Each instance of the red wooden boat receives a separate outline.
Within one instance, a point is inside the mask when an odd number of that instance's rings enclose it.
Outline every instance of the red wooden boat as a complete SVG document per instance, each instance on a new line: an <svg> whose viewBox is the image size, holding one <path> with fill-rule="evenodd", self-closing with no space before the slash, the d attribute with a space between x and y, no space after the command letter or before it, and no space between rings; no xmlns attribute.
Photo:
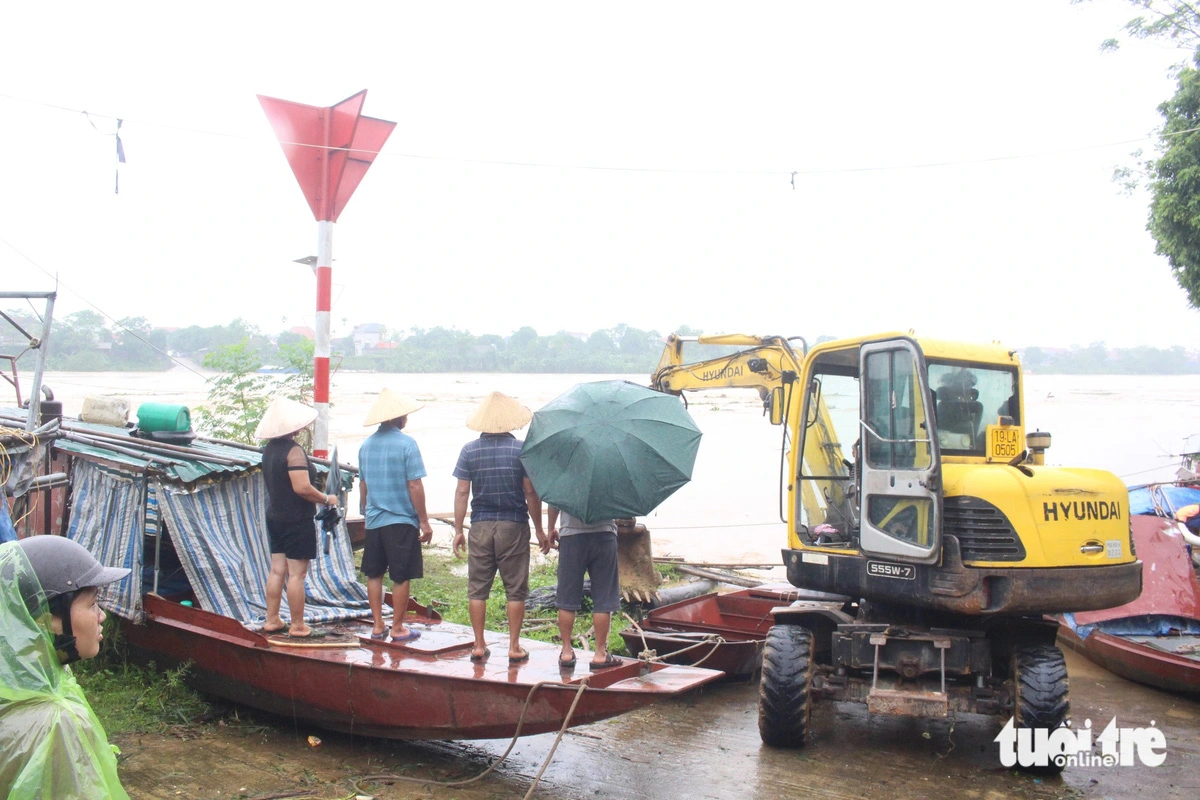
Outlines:
<svg viewBox="0 0 1200 800"><path fill-rule="evenodd" d="M246 705L331 730L396 739L460 739L512 737L527 700L529 704L520 734L527 735L557 730L562 724L585 676L588 684L570 720L572 727L609 718L694 688L720 677L718 671L623 660L623 665L591 673L586 662L591 654L578 650L575 670L563 672L558 665L559 646L523 638L530 659L514 666L507 659L507 634L487 633L491 656L480 664L469 660L473 637L468 627L445 622L414 602L407 621L422 633L418 640L400 645L370 641L370 621L348 620L325 626L334 640L288 640L251 631L232 619L151 594L143 598L146 620L140 624L123 621L124 634L130 644L161 667L190 663L189 678L198 688Z"/></svg>
<svg viewBox="0 0 1200 800"><path fill-rule="evenodd" d="M763 641L774 622L772 609L806 597L805 593L788 584L774 584L725 594L712 593L651 609L640 624L626 628L620 633L630 653L638 654L651 649L667 663L696 665L724 672L728 678L743 678L754 674L761 666Z"/></svg>
<svg viewBox="0 0 1200 800"><path fill-rule="evenodd" d="M1140 514L1131 516L1135 549L1143 564L1143 590L1141 596L1131 603L1113 609L1060 615L1059 639L1061 643L1114 673L1134 681L1179 693L1200 694L1200 588L1177 522L1169 518Z"/></svg>

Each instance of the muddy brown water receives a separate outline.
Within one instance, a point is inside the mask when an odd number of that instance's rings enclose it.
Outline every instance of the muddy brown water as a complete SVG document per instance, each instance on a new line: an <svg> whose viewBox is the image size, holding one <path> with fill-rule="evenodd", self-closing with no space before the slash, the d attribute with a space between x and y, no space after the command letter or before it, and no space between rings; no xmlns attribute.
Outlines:
<svg viewBox="0 0 1200 800"><path fill-rule="evenodd" d="M1097 732L1115 715L1121 727L1154 725L1166 735L1167 757L1161 766L1068 767L1060 777L1038 777L1002 767L994 741L1002 721L972 714L950 722L869 716L861 705L817 704L809 744L800 750L777 750L761 745L757 731L756 684L721 685L567 733L533 796L544 798L760 798L805 797L828 798L1152 798L1195 797L1200 783L1200 702L1130 683L1068 652L1073 720L1077 726L1089 718ZM353 797L354 779L383 773L415 777L423 783L371 783L362 793L379 799L424 798L475 800L524 797L555 739L553 733L521 739L500 768L470 787L449 788L431 782L467 779L481 773L509 745L507 740L407 743L336 734L239 709L228 723L182 734L133 736L122 740L121 777L132 798L262 798L270 796ZM310 746L308 736L319 736L320 746Z"/></svg>

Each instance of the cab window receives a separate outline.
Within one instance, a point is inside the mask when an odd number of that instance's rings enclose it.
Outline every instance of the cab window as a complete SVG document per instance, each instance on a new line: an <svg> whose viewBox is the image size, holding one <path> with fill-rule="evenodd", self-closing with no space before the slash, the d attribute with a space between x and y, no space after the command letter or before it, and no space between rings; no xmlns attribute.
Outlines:
<svg viewBox="0 0 1200 800"><path fill-rule="evenodd" d="M944 455L985 456L987 426L996 424L1000 417L1009 417L1012 424L1021 424L1016 370L970 364L930 361L928 365L929 380L934 400L934 416L940 449Z"/></svg>

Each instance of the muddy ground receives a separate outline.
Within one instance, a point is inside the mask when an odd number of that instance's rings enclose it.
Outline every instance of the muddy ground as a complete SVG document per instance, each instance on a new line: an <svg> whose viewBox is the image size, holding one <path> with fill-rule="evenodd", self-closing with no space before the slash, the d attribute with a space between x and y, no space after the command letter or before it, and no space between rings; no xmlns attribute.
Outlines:
<svg viewBox="0 0 1200 800"><path fill-rule="evenodd" d="M1194 798L1200 788L1200 702L1129 683L1068 652L1073 723L1090 719L1098 732L1115 715L1122 727L1155 725L1166 735L1167 759L1160 767L1068 767L1061 777L1037 777L1001 767L995 742L1001 721L974 715L953 722L871 717L857 704L818 704L808 747L793 752L763 747L757 734L756 684L717 685L687 698L664 702L625 716L570 731L563 739L533 796L548 798L763 798L1005 798ZM442 787L432 782L467 779L481 773L508 745L508 741L405 743L336 734L293 724L290 720L235 709L220 723L166 735L134 736L117 742L123 750L121 776L133 798L249 798L284 797L353 798L356 778L387 773L416 777L421 783L371 783L360 793L382 799L423 798L475 800L524 797L555 739L552 733L520 740L507 761L480 782L467 787ZM308 736L319 736L320 746L310 746Z"/></svg>

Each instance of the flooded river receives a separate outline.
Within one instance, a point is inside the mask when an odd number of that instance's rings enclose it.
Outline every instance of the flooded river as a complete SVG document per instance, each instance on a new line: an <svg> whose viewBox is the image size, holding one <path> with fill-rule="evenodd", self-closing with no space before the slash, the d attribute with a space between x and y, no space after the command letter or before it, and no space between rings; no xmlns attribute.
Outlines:
<svg viewBox="0 0 1200 800"><path fill-rule="evenodd" d="M777 563L787 536L779 515L779 478L781 431L764 420L757 394L751 390L716 390L688 395L691 413L704 434L691 481L642 521L653 531L656 555L672 554L708 562ZM1054 434L1046 463L1109 469L1130 484L1172 478L1180 445L1189 434L1200 433L1200 376L1066 376L1028 375L1026 399L1027 430L1039 428ZM620 377L646 384L646 375L450 374L394 374L338 373L332 382L331 442L338 444L340 460L354 462L359 445L372 430L361 423L381 388L388 387L427 404L410 417L408 430L419 443L428 473L425 484L430 514L451 513L456 482L451 474L461 446L475 435L464 424L473 406L492 390L504 391L535 410L578 382ZM146 401L184 403L195 409L204 402L207 391L205 375L178 367L167 373L48 373L46 379L69 414L77 414L88 394L114 394L129 398L133 408ZM448 544L451 537L448 526L434 526L438 544Z"/></svg>

